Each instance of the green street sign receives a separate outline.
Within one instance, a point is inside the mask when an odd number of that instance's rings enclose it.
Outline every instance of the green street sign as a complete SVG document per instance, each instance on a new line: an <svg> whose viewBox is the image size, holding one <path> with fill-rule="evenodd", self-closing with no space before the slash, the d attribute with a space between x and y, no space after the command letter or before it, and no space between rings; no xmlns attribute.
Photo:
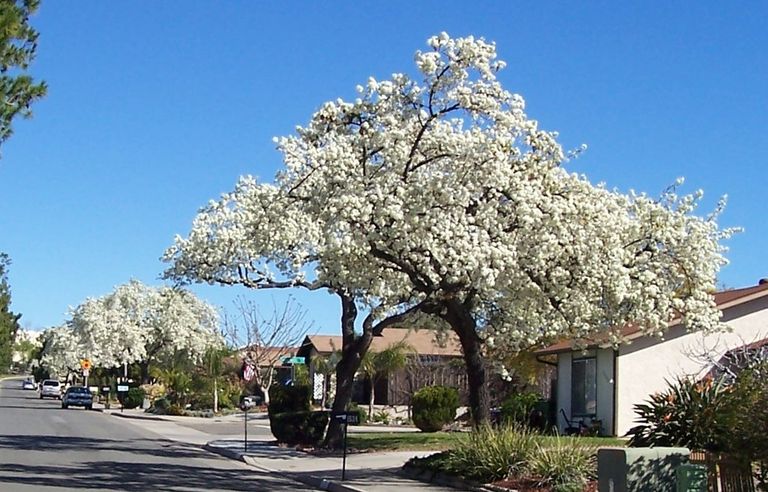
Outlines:
<svg viewBox="0 0 768 492"><path fill-rule="evenodd" d="M305 364L305 357L298 357L282 356L281 360L283 364Z"/></svg>

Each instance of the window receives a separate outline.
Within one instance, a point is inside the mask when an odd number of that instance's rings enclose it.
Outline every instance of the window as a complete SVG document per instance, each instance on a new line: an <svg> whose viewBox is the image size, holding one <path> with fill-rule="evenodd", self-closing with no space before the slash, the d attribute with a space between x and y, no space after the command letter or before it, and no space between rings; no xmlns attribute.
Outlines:
<svg viewBox="0 0 768 492"><path fill-rule="evenodd" d="M575 359L572 362L571 412L572 416L594 416L596 413L596 359L592 357Z"/></svg>

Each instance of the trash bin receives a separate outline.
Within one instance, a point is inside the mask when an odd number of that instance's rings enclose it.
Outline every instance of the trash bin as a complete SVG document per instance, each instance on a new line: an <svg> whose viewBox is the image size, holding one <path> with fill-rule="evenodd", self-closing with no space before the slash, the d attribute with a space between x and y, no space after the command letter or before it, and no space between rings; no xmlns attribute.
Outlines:
<svg viewBox="0 0 768 492"><path fill-rule="evenodd" d="M703 464L681 464L676 471L676 476L677 492L707 492L707 469Z"/></svg>

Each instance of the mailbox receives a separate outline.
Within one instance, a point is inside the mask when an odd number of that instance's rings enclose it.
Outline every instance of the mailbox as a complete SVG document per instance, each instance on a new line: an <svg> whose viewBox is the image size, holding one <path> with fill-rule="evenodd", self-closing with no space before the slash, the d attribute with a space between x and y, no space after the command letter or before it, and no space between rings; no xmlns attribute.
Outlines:
<svg viewBox="0 0 768 492"><path fill-rule="evenodd" d="M246 411L251 409L260 404L262 399L258 396L242 396L240 400L240 409Z"/></svg>

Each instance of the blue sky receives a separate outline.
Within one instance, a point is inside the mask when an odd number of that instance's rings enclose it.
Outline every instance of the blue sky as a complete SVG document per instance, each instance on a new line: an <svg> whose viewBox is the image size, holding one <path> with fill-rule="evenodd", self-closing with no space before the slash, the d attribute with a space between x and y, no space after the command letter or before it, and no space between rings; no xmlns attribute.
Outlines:
<svg viewBox="0 0 768 492"><path fill-rule="evenodd" d="M10 276L14 310L23 314L22 324L35 330L64 322L68 309L90 296L100 296L132 278L155 285L164 267L159 258L176 233L186 234L198 208L232 188L240 174L253 174L268 180L282 164L271 137L289 134L327 99L354 97L354 87L372 75L381 79L395 72L413 72L413 54L432 34L473 35L495 41L508 67L499 77L508 89L526 97L528 114L549 130L558 130L567 149L586 143L590 150L568 167L622 190L635 189L657 194L679 176L686 177L686 190L705 189L705 215L722 194L730 195L722 225L744 227L746 231L728 242L730 263L721 273L720 282L729 287L752 285L767 275L768 228L765 201L768 172L764 156L768 124L767 2L532 2L488 1L288 2L212 1L64 2L45 0L31 23L41 32L38 53L32 72L49 83L49 96L34 107L35 118L15 123L15 134L1 149L0 249L12 257ZM295 293L318 332L337 333L339 307L334 297L324 293ZM231 310L234 295L245 294L268 307L285 295L202 285L194 289L202 298Z"/></svg>

